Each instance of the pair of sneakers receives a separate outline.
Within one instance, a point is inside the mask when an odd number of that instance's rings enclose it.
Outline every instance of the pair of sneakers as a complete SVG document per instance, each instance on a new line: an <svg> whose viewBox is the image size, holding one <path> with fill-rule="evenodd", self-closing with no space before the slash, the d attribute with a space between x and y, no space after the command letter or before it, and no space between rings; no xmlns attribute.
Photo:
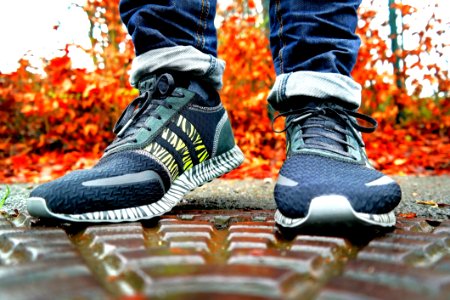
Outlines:
<svg viewBox="0 0 450 300"><path fill-rule="evenodd" d="M33 190L27 202L28 211L33 216L77 222L120 222L150 219L168 212L190 191L238 167L245 160L242 152L235 143L229 119L216 91L179 74L150 74L139 82L140 96L130 103L119 119L114 129L117 137L106 149L98 164L91 169L74 171L58 179L39 186ZM373 119L332 103L303 99L303 106L283 111L279 116L286 116L287 158L279 174L274 193L277 209L274 220L282 227L297 228L308 225L351 224L355 223L387 227L395 224L394 210L401 198L400 188L393 180L369 166L360 132L369 132L375 129L376 123ZM362 127L357 121L358 117L372 123L373 127Z"/></svg>

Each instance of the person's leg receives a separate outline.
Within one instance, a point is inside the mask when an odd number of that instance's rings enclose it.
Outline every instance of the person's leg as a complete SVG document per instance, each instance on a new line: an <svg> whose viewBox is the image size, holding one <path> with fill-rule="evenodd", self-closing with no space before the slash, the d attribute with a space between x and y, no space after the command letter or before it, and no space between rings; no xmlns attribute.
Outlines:
<svg viewBox="0 0 450 300"><path fill-rule="evenodd" d="M271 0L270 13L271 31L270 35L271 49L277 77L276 82L269 99L270 103L276 108L278 103L285 103L287 99L296 96L309 96L321 99L336 98L349 104L354 107L359 107L361 90L360 86L349 77L355 63L360 44L359 38L355 33L357 22L357 9L361 0L347 0L333 1L321 0L317 1L309 0Z"/></svg>
<svg viewBox="0 0 450 300"><path fill-rule="evenodd" d="M216 11L216 0L196 0L190 1L172 0L146 1L122 0L119 7L122 20L132 38L135 47L136 57L133 62L131 73L131 85L136 85L142 75L161 70L168 70L188 73L197 78L211 83L215 88L220 88L222 84L222 75L225 64L222 60L217 59L217 37L214 22Z"/></svg>
<svg viewBox="0 0 450 300"><path fill-rule="evenodd" d="M285 127L287 138L287 158L280 172L274 193L277 205L276 222L284 227L297 227L348 223L384 226L392 226L395 222L393 210L400 200L401 196L400 188L392 179L373 169L368 162L360 132L373 132L376 127L376 121L367 116L355 113L361 102L361 87L351 78L350 74L356 61L360 42L355 32L357 21L357 9L361 0L342 0L338 1L318 0L271 0L270 14L271 30L270 40L277 79L267 101L286 118ZM369 123L370 127L363 127L357 123L357 118Z"/></svg>
<svg viewBox="0 0 450 300"><path fill-rule="evenodd" d="M107 148L99 163L92 169L72 172L63 177L36 188L28 200L28 211L34 216L55 218L72 221L89 222L116 222L149 219L170 211L187 192L233 169L243 162L243 154L235 144L230 123L226 112L221 103L217 90L221 85L224 63L216 58L216 33L214 28L215 0L162 0L137 1L123 0L120 5L121 15L133 39L137 56L134 61L131 76L132 84L140 89L140 95L127 107L114 128L117 138Z"/></svg>

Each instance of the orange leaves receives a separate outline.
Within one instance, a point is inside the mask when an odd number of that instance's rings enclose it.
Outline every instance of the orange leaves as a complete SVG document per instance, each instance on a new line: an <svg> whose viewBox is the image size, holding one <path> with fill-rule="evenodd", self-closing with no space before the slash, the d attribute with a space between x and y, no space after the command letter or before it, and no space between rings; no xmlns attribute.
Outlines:
<svg viewBox="0 0 450 300"><path fill-rule="evenodd" d="M375 133L364 136L368 155L375 167L391 174L448 174L450 170L450 165L448 153L450 153L450 140L448 132L442 135L434 133L432 127L430 131L422 129L415 125L411 125L405 129L398 126L394 127L382 124L380 128Z"/></svg>
<svg viewBox="0 0 450 300"><path fill-rule="evenodd" d="M38 182L47 181L63 175L68 171L80 168L87 168L92 167L99 156L90 152L69 152L64 154L59 151L48 151L43 155L36 154L31 152L24 154L15 155L6 159L0 160L0 167L2 171L0 174L0 179L4 182Z"/></svg>
<svg viewBox="0 0 450 300"><path fill-rule="evenodd" d="M416 216L416 213L410 212L406 213L399 213L397 216L401 218L405 218L409 219L412 218L416 218L417 214Z"/></svg>
<svg viewBox="0 0 450 300"><path fill-rule="evenodd" d="M60 71L64 72L66 70L70 69L71 65L71 61L69 57L67 56L68 52L67 48L66 46L65 52L65 56L53 58L47 66L46 68L46 72L52 71L50 72L55 72ZM63 78L60 79L64 79L64 76Z"/></svg>
<svg viewBox="0 0 450 300"><path fill-rule="evenodd" d="M253 0L248 0L247 3L249 9L254 9L256 8L255 4Z"/></svg>
<svg viewBox="0 0 450 300"><path fill-rule="evenodd" d="M83 132L85 136L90 135L97 135L99 131L99 129L97 125L93 124L88 124L83 128Z"/></svg>
<svg viewBox="0 0 450 300"><path fill-rule="evenodd" d="M417 200L416 203L419 204L424 205L428 205L437 208L446 208L450 207L450 204L442 202L438 202L430 200L426 201L422 200Z"/></svg>
<svg viewBox="0 0 450 300"><path fill-rule="evenodd" d="M224 88L220 93L225 106L230 110L229 114L233 125L236 140L246 156L246 160L238 170L227 175L228 178L240 178L246 176L258 178L274 177L284 156L284 138L280 135L276 137L271 128L271 123L268 115L266 98L275 78L267 36L262 28L257 28L254 23L258 16L251 0L247 8L237 0L226 12L219 11L219 15L223 13L226 17L219 32L219 56L228 62L224 77Z"/></svg>
<svg viewBox="0 0 450 300"><path fill-rule="evenodd" d="M114 138L111 129L121 110L135 94L128 83L126 68L134 54L122 25L113 37L118 37L126 43L120 52L118 47L110 46L96 54L90 50L94 61L103 62L103 70L97 69L92 73L82 69L73 69L69 51L72 47L66 46L61 57L57 57L45 62L44 70L47 76L41 77L29 72L26 60L21 61L19 69L11 74L0 76L0 119L7 120L6 124L0 124L0 141L7 141L0 151L0 181L22 181L49 180L63 174L74 166L85 167L90 166L101 153L99 149L103 149ZM109 20L120 24L117 11L118 2L108 1L105 5L114 12L115 20ZM93 3L88 2L87 11L97 10ZM114 57L114 60L104 60L102 54L106 57ZM92 38L93 44L102 42ZM108 41L109 34L102 37ZM100 49L94 45L91 49ZM85 163L88 158L91 163Z"/></svg>
<svg viewBox="0 0 450 300"><path fill-rule="evenodd" d="M417 12L417 9L414 7L413 6L401 3L395 3L390 7L393 8L398 9L403 16Z"/></svg>

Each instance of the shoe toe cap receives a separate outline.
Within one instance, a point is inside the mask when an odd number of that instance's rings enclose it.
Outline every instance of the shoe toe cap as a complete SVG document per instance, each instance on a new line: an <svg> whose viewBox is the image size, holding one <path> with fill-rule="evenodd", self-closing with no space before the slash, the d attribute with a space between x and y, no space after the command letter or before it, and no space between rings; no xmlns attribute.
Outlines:
<svg viewBox="0 0 450 300"><path fill-rule="evenodd" d="M328 157L300 156L288 158L280 172L280 177L277 182L274 194L277 206L281 213L287 217L298 218L305 217L308 212L310 203L312 199L322 196L335 195L346 198L356 212L379 214L387 213L397 206L401 198L401 191L399 185L392 180L373 185L367 184L388 176L385 176L376 170L370 169L362 165L333 160Z"/></svg>
<svg viewBox="0 0 450 300"><path fill-rule="evenodd" d="M159 170L154 171L148 170L148 166L144 164L119 168L116 161L112 160L92 169L74 171L56 180L40 185L31 192L30 197L44 198L49 210L55 213L74 214L123 208L134 207L152 203L162 198L165 192L165 185ZM156 168L151 164L152 169Z"/></svg>

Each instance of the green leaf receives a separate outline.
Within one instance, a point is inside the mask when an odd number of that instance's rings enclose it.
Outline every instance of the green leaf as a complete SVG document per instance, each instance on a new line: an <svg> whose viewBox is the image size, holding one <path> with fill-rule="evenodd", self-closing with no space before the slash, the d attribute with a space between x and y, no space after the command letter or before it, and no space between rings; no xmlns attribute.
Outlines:
<svg viewBox="0 0 450 300"><path fill-rule="evenodd" d="M0 209L2 208L7 198L9 197L10 193L10 188L7 184L6 188L6 192L2 199L0 201Z"/></svg>

